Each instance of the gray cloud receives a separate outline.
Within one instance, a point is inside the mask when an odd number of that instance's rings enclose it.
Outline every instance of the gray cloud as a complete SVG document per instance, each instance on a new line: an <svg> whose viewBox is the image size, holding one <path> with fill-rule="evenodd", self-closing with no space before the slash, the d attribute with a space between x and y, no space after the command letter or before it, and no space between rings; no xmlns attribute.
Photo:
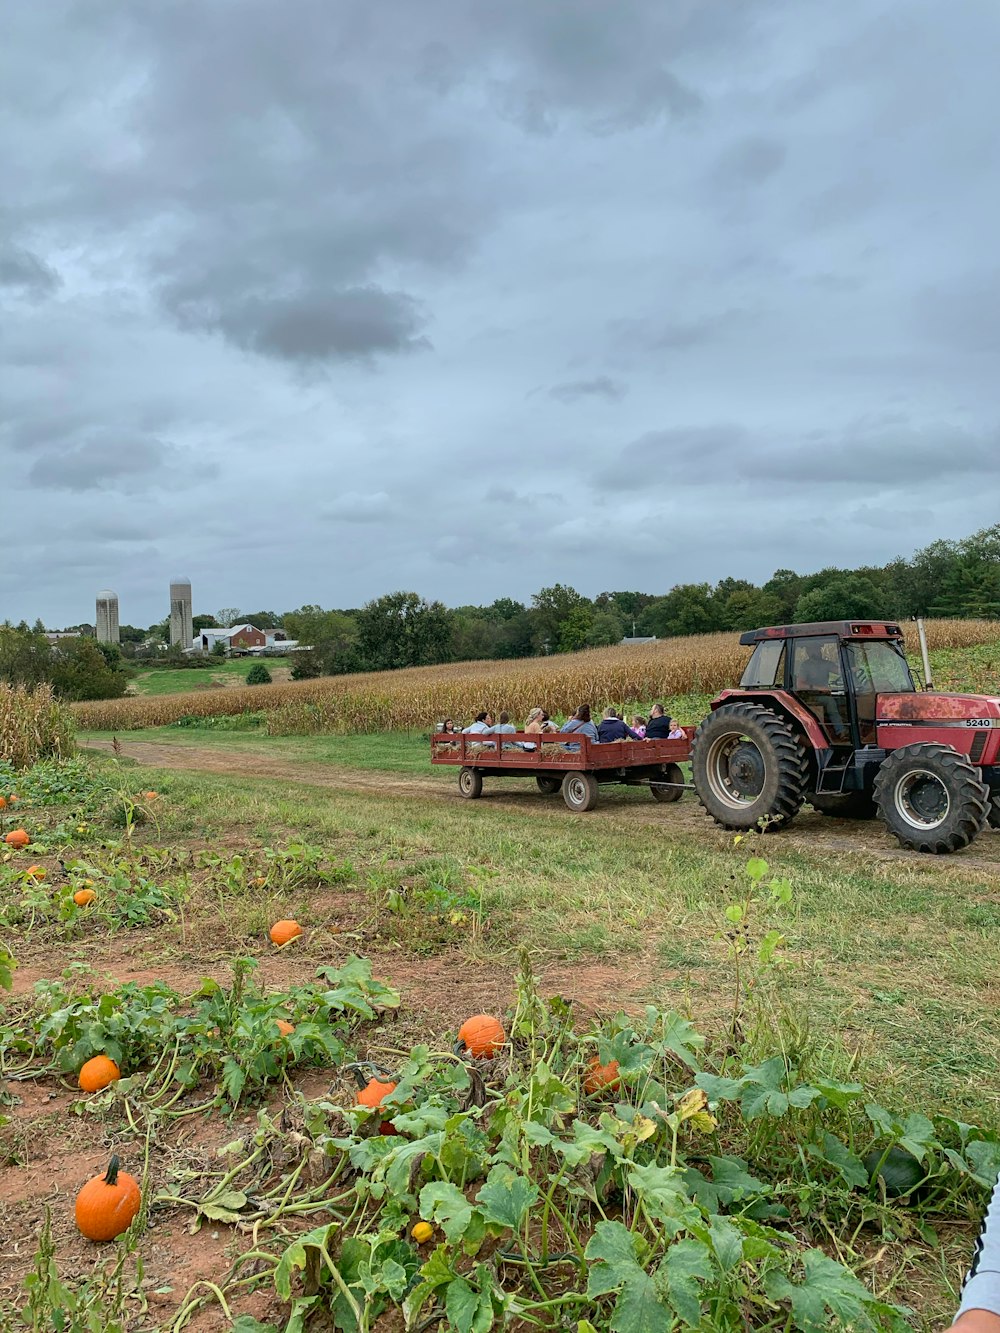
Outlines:
<svg viewBox="0 0 1000 1333"><path fill-rule="evenodd" d="M777 140L760 136L753 136L741 140L725 150L717 162L713 171L713 177L716 183L725 187L742 188L761 184L772 177L781 169L786 157L786 147Z"/></svg>
<svg viewBox="0 0 1000 1333"><path fill-rule="evenodd" d="M393 513L395 507L389 495L385 491L367 492L348 491L322 507L321 516L327 519L355 524L368 524L383 521Z"/></svg>
<svg viewBox="0 0 1000 1333"><path fill-rule="evenodd" d="M993 234L1000 164L988 99L1000 13L989 0L804 6L785 0L549 0L299 3L258 0L205 0L194 7L53 0L10 7L0 51L0 145L7 185L0 203L0 466L9 524L30 572L0 565L0 617L79 621L99 584L118 588L132 623L162 616L164 580L183 566L207 604L355 604L405 582L457 604L520 595L558 579L593 593L611 585L662 591L676 581L879 560L996 519L1000 290ZM247 517L264 511L283 537L262 568ZM44 504L46 541L26 518Z"/></svg>
<svg viewBox="0 0 1000 1333"><path fill-rule="evenodd" d="M60 285L61 280L58 273L49 265L28 250L12 245L0 246L0 286L20 291L35 298L51 295Z"/></svg>
<svg viewBox="0 0 1000 1333"><path fill-rule="evenodd" d="M194 485L215 475L215 467L189 459L185 452L159 440L137 438L125 439L96 436L74 447L42 454L33 464L28 474L29 485L39 488L76 492L111 490L129 493L149 490L156 486Z"/></svg>
<svg viewBox="0 0 1000 1333"><path fill-rule="evenodd" d="M565 404L572 404L583 398L603 398L612 402L618 402L626 395L627 387L624 383L603 374L592 379L571 381L558 384L549 389L549 396Z"/></svg>
<svg viewBox="0 0 1000 1333"><path fill-rule="evenodd" d="M336 360L367 360L377 354L428 349L430 341L419 333L425 318L418 303L405 293L385 291L376 286L329 291L309 291L287 296L249 296L222 304L180 298L172 304L184 327L218 331L238 347L285 361L309 363Z"/></svg>

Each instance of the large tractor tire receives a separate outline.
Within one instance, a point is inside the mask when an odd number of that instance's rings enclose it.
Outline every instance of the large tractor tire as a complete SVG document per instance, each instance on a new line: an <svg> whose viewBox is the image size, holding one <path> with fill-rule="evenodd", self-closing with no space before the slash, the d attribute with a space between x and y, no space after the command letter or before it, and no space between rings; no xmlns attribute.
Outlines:
<svg viewBox="0 0 1000 1333"><path fill-rule="evenodd" d="M680 800L684 790L684 775L678 764L671 763L664 766L664 772L662 776L662 784L651 778L650 789L655 800L662 803L672 803Z"/></svg>
<svg viewBox="0 0 1000 1333"><path fill-rule="evenodd" d="M880 818L904 847L917 851L938 854L954 852L970 844L987 825L990 806L989 788L980 780L979 772L966 758L942 743L929 742L909 745L891 753L882 764L875 779L874 790Z"/></svg>
<svg viewBox="0 0 1000 1333"><path fill-rule="evenodd" d="M537 775L535 780L539 792L545 795L555 795L560 791L562 784L562 779L556 776Z"/></svg>
<svg viewBox="0 0 1000 1333"><path fill-rule="evenodd" d="M804 803L808 777L808 761L803 745L786 720L765 707L751 703L730 703L722 705L700 724L692 741L692 764L695 789L701 804L717 823L728 829L777 828L791 821Z"/></svg>
<svg viewBox="0 0 1000 1333"><path fill-rule="evenodd" d="M869 792L857 791L848 793L832 794L811 793L807 799L816 811L829 816L847 819L866 820L874 819L878 812L873 796Z"/></svg>
<svg viewBox="0 0 1000 1333"><path fill-rule="evenodd" d="M1000 799L995 797L991 800L988 815L988 822L990 827L994 829L1000 829Z"/></svg>

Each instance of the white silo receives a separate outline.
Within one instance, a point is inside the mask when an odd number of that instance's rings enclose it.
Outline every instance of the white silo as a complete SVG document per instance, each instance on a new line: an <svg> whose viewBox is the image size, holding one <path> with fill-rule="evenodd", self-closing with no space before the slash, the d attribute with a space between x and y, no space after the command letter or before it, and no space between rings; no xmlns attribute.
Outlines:
<svg viewBox="0 0 1000 1333"><path fill-rule="evenodd" d="M170 581L170 641L172 645L190 650L193 638L192 611L192 592L190 579L179 578Z"/></svg>
<svg viewBox="0 0 1000 1333"><path fill-rule="evenodd" d="M119 619L119 603L117 594L110 590L102 590L97 593L96 604L96 635L99 642L119 644L120 640Z"/></svg>

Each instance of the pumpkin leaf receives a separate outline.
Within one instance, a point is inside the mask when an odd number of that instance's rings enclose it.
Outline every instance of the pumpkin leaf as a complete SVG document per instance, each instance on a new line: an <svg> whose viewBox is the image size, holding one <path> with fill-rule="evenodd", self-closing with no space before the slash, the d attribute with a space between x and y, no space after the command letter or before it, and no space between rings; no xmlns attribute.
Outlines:
<svg viewBox="0 0 1000 1333"><path fill-rule="evenodd" d="M764 1289L770 1299L790 1304L795 1328L804 1333L823 1333L830 1328L831 1317L840 1328L872 1329L877 1326L869 1315L873 1313L889 1316L889 1327L898 1328L906 1327L896 1310L875 1300L869 1290L845 1267L818 1250L810 1249L802 1257L804 1273L801 1282L793 1281L783 1273L773 1272L764 1275Z"/></svg>
<svg viewBox="0 0 1000 1333"><path fill-rule="evenodd" d="M422 1188L419 1197L419 1210L422 1218L439 1223L448 1242L454 1246L461 1241L472 1219L473 1208L462 1192L454 1184L439 1181L429 1183Z"/></svg>
<svg viewBox="0 0 1000 1333"><path fill-rule="evenodd" d="M491 1281L488 1271L480 1267L480 1283L478 1289L473 1287L461 1276L447 1286L445 1298L445 1312L450 1325L459 1333L487 1333L494 1323L494 1306Z"/></svg>
<svg viewBox="0 0 1000 1333"><path fill-rule="evenodd" d="M618 1222L599 1222L584 1252L589 1263L587 1295L596 1296L618 1293L610 1325L614 1333L668 1333L675 1323L672 1312L660 1298L654 1277L645 1270L646 1243Z"/></svg>
<svg viewBox="0 0 1000 1333"><path fill-rule="evenodd" d="M537 1200L539 1193L537 1186L505 1165L497 1165L490 1172L486 1182L477 1195L477 1201L482 1207L486 1221L517 1231L522 1227L529 1209Z"/></svg>

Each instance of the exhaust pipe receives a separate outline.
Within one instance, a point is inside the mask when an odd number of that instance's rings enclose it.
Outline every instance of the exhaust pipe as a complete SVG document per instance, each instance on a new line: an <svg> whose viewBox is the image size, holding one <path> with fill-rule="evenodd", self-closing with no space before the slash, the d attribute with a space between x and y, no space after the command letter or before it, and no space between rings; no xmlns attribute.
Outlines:
<svg viewBox="0 0 1000 1333"><path fill-rule="evenodd" d="M917 627L923 666L925 685L924 684L925 691L929 691L933 689L926 636L925 632L923 618L917 617Z"/></svg>

